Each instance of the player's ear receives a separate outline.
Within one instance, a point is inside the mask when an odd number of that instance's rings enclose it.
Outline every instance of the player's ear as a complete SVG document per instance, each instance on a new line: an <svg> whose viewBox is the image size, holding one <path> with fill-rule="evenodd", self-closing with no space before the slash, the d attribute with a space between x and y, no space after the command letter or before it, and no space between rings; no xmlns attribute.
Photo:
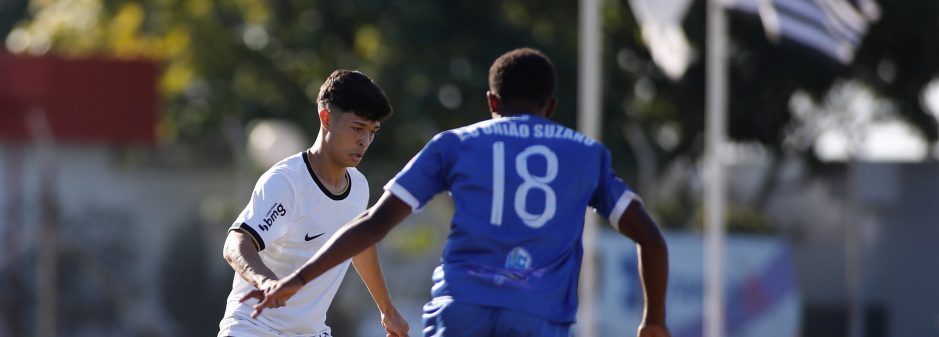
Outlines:
<svg viewBox="0 0 939 337"><path fill-rule="evenodd" d="M496 113L499 112L499 98L490 91L486 92L487 101L490 112Z"/></svg>
<svg viewBox="0 0 939 337"><path fill-rule="evenodd" d="M319 110L318 115L320 121L322 126L325 130L329 128L329 124L331 120L330 115L328 108L323 108Z"/></svg>
<svg viewBox="0 0 939 337"><path fill-rule="evenodd" d="M544 116L550 118L553 114L554 113L557 106L557 100L556 96L552 96L547 102L544 108Z"/></svg>

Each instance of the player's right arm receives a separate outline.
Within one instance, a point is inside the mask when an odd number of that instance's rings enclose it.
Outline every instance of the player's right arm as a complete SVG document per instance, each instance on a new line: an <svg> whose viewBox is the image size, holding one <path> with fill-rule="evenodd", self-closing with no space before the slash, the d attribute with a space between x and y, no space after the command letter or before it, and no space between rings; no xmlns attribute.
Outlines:
<svg viewBox="0 0 939 337"><path fill-rule="evenodd" d="M223 257L241 278L254 287L260 289L267 289L279 278L263 261L260 254L266 247L266 243L272 242L286 233L286 229L292 221L295 212L293 187L284 175L275 170L264 173L258 181L247 205L230 229L223 248ZM277 303L278 307L284 303Z"/></svg>
<svg viewBox="0 0 939 337"><path fill-rule="evenodd" d="M277 282L273 282L271 287L251 291L242 298L242 302L250 298L258 299L259 303L255 305L251 315L254 319L266 308L281 305L298 291L309 281L380 241L392 228L398 224L411 213L411 207L390 192L385 192L378 202L356 219L340 228L313 257L296 271Z"/></svg>
<svg viewBox="0 0 939 337"><path fill-rule="evenodd" d="M394 227L413 212L419 211L436 194L446 189L445 171L449 160L448 156L456 152L451 150L458 140L454 134L442 133L433 138L385 187L386 191L372 207L351 222L345 225L303 266L292 274L285 277L268 290L252 291L242 299L256 298L261 302L254 306L252 317L257 317L264 309L274 303L288 299L306 283L343 261L352 257L378 242Z"/></svg>
<svg viewBox="0 0 939 337"><path fill-rule="evenodd" d="M256 288L261 289L263 284L267 282L277 280L277 277L263 262L252 238L241 230L236 229L229 232L223 248L223 256L228 263L241 278Z"/></svg>

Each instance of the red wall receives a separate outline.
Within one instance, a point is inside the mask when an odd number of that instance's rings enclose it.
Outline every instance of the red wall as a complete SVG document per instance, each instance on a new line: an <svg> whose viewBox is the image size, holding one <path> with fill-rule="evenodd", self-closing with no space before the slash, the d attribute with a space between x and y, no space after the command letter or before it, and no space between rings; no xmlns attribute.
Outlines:
<svg viewBox="0 0 939 337"><path fill-rule="evenodd" d="M19 56L0 51L0 140L29 140L30 136L26 120L29 111L42 111L46 113L53 134L57 140L78 141L102 141L110 143L153 143L157 106L157 68L154 62L95 59L66 59L48 56L36 57Z"/></svg>

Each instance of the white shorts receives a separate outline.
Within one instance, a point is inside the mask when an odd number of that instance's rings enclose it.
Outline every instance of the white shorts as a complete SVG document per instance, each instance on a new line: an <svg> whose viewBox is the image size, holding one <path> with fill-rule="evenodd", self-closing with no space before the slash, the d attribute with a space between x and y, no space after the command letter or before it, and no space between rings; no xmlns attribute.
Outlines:
<svg viewBox="0 0 939 337"><path fill-rule="evenodd" d="M220 329L218 337L266 337L273 336L296 337L332 337L330 329L327 327L326 331L313 334L302 334L298 335L283 333L265 325L257 320L251 319L243 319L227 317L220 322Z"/></svg>

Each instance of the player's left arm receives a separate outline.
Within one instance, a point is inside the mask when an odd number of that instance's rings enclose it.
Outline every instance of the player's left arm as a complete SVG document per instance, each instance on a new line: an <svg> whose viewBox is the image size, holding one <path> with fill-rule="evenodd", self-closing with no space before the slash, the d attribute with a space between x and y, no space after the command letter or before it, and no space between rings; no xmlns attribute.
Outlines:
<svg viewBox="0 0 939 337"><path fill-rule="evenodd" d="M358 273L365 284L368 290L379 309L381 317L381 324L389 334L406 337L409 327L406 321L393 304L385 282L379 261L377 249L377 245L372 245L352 258L352 263Z"/></svg>
<svg viewBox="0 0 939 337"><path fill-rule="evenodd" d="M669 336L665 323L665 305L668 276L668 249L663 235L659 227L645 209L639 200L633 200L620 218L617 225L619 231L636 242L639 261L639 269L645 302L645 308L642 323L639 328L638 337L665 337Z"/></svg>

